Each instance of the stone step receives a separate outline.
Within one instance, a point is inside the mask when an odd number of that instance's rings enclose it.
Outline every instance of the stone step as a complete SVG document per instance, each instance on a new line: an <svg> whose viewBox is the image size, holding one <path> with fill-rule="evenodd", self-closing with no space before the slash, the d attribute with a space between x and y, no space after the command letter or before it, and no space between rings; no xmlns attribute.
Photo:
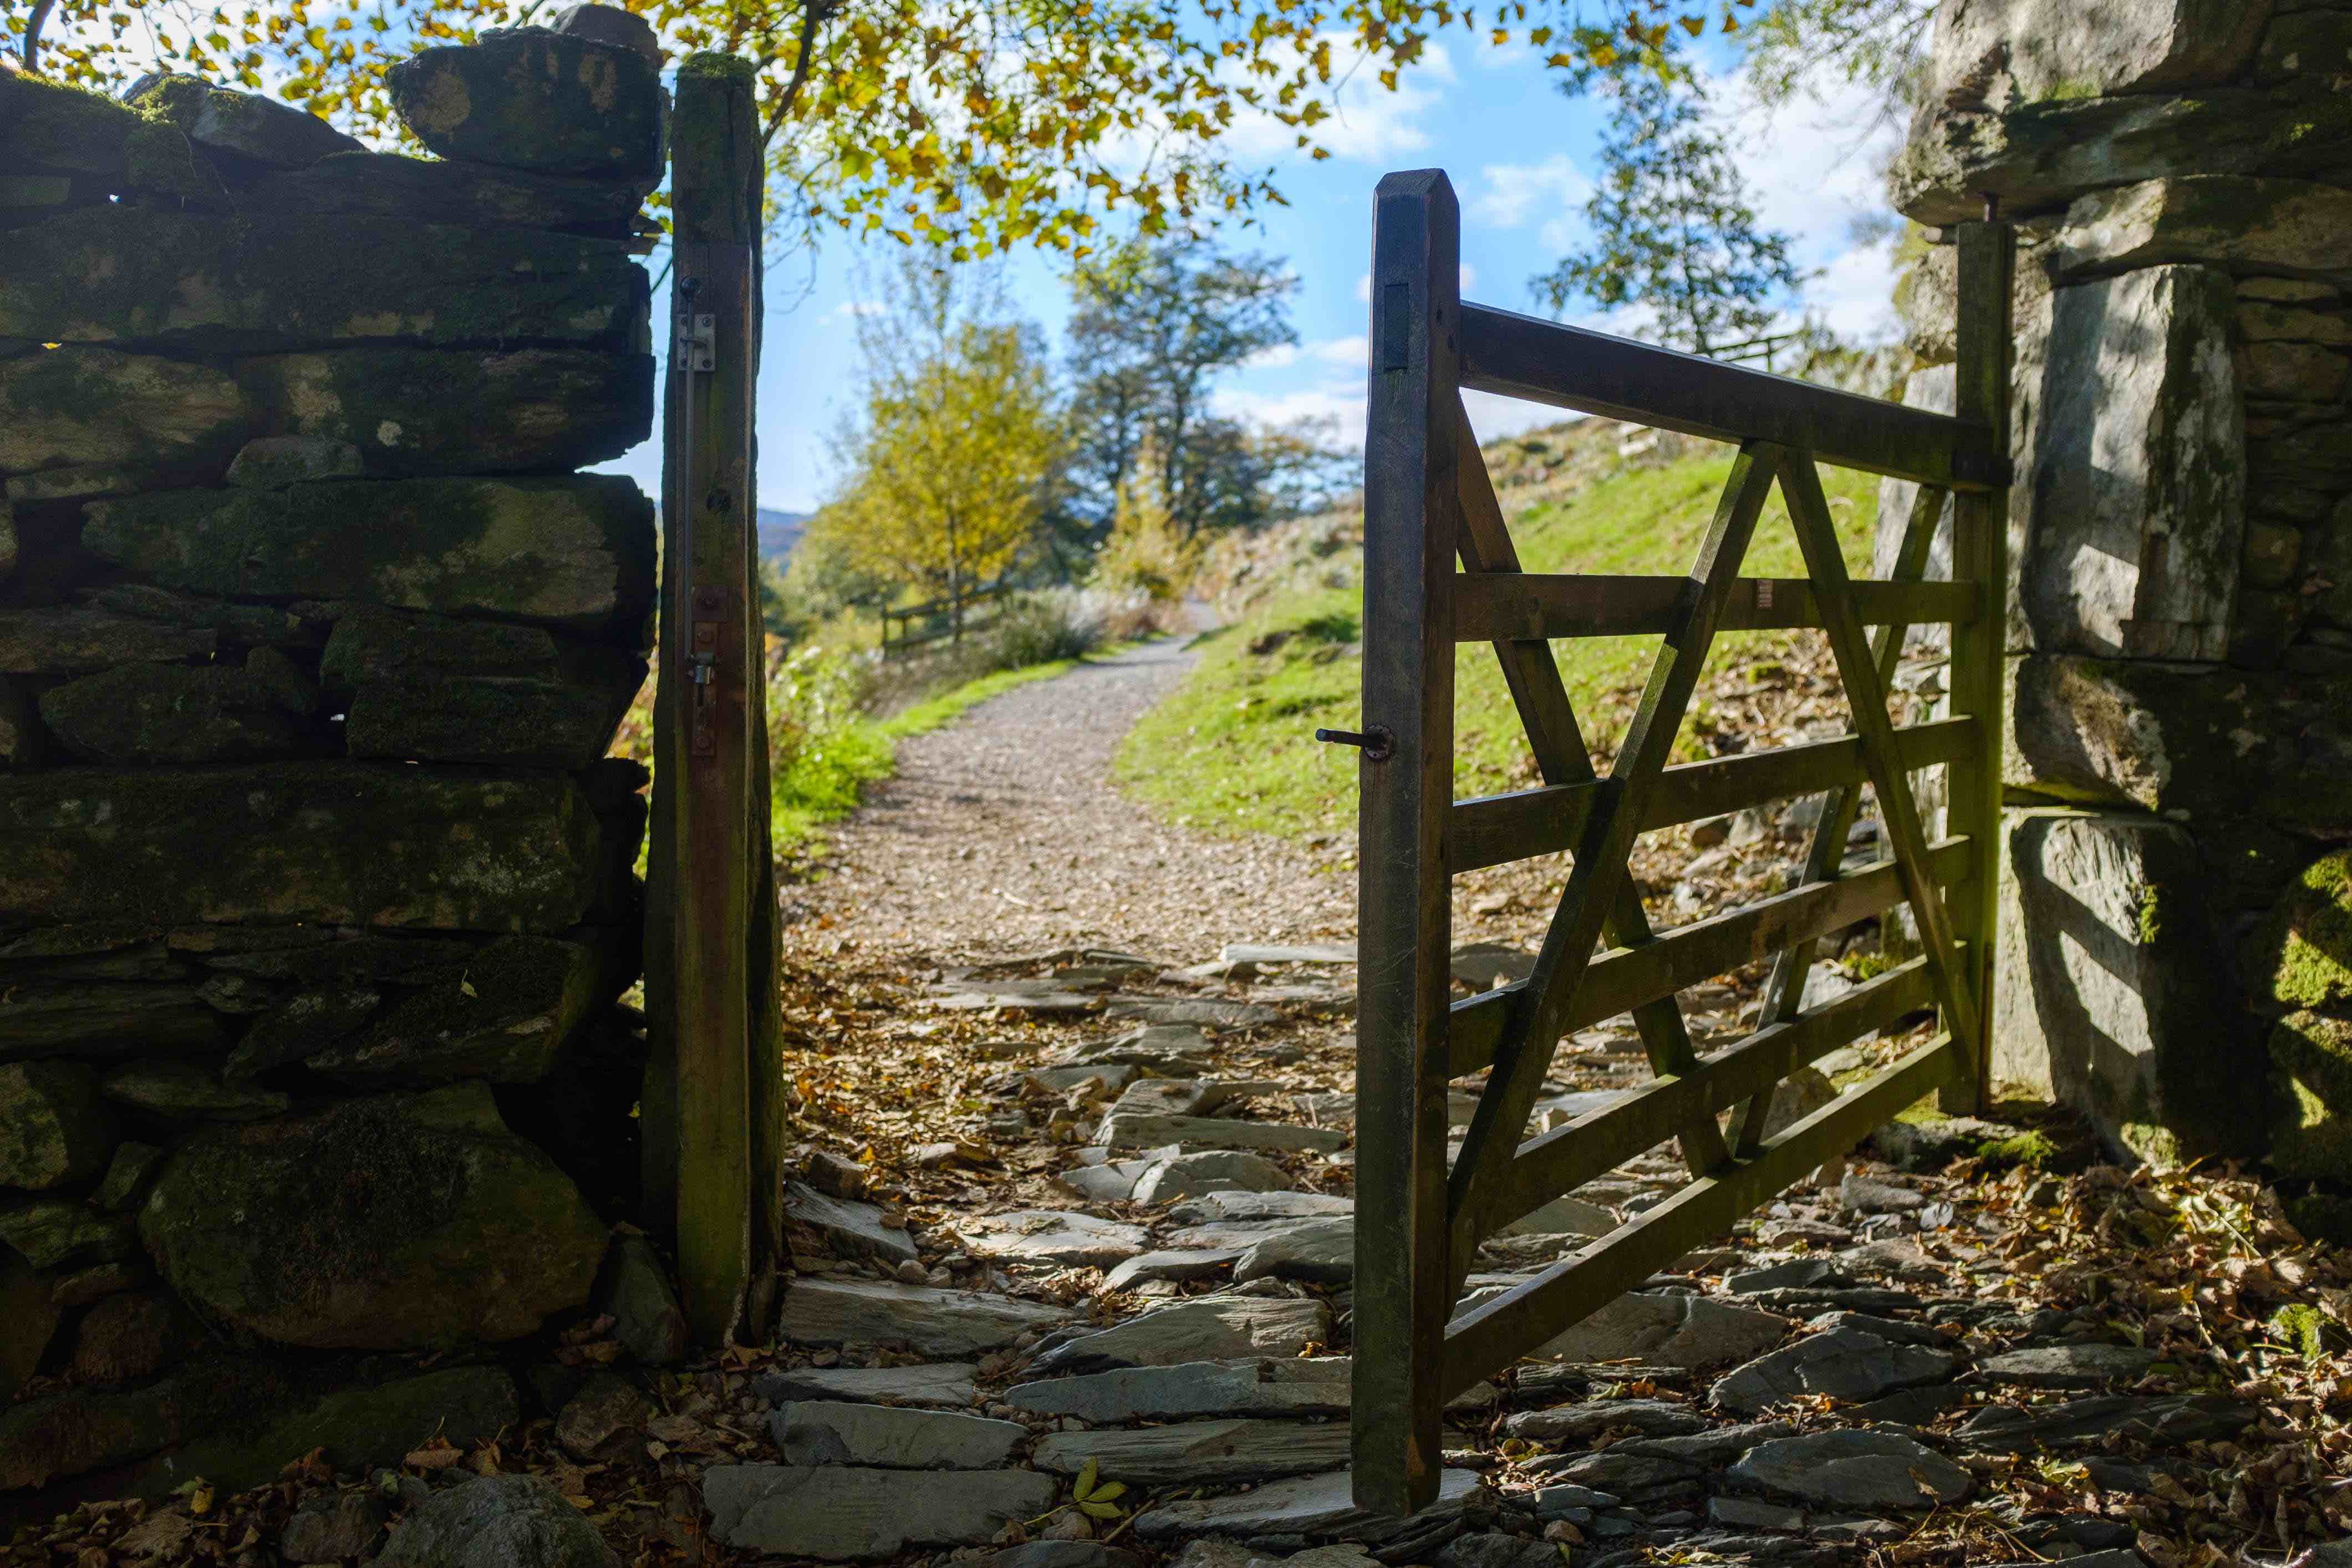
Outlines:
<svg viewBox="0 0 2352 1568"><path fill-rule="evenodd" d="M762 1375L752 1384L753 1394L772 1403L817 1400L966 1407L976 1402L976 1365L970 1363L945 1363L900 1367L866 1368L805 1368L778 1371Z"/></svg>
<svg viewBox="0 0 2352 1568"><path fill-rule="evenodd" d="M1343 1471L1273 1482L1239 1495L1162 1504L1141 1514L1135 1521L1135 1535L1145 1542L1170 1542L1194 1535L1259 1536L1299 1536L1317 1541L1354 1541L1374 1545L1448 1518L1457 1517L1483 1483L1474 1470L1450 1468L1443 1472L1437 1501L1409 1520L1359 1510L1352 1500L1350 1473Z"/></svg>
<svg viewBox="0 0 2352 1568"><path fill-rule="evenodd" d="M702 1495L714 1539L738 1550L831 1562L878 1560L897 1555L910 1546L986 1545L1008 1523L1037 1517L1053 1507L1059 1489L1053 1477L1024 1470L937 1471L912 1478L905 1471L859 1467L734 1464L713 1466L702 1477Z"/></svg>
<svg viewBox="0 0 2352 1568"><path fill-rule="evenodd" d="M1333 1152L1348 1145L1348 1134L1335 1130L1301 1127L1283 1123L1233 1121L1224 1119L1137 1113L1117 1113L1105 1117L1095 1142L1111 1149L1152 1148L1173 1143L1189 1150L1227 1150Z"/></svg>
<svg viewBox="0 0 2352 1568"><path fill-rule="evenodd" d="M1160 1308L1113 1327L1070 1340L1040 1357L1032 1370L1039 1373L1097 1371L1124 1366L1150 1366L1262 1356L1295 1357L1311 1344L1328 1342L1331 1326L1328 1309L1319 1300L1229 1296L1202 1298Z"/></svg>
<svg viewBox="0 0 2352 1568"><path fill-rule="evenodd" d="M834 1346L853 1343L903 1345L925 1356L956 1357L1000 1349L1025 1333L1055 1327L1072 1316L1069 1310L987 1293L874 1281L801 1279L786 1290L779 1330L785 1340L794 1344Z"/></svg>
<svg viewBox="0 0 2352 1568"><path fill-rule="evenodd" d="M968 1415L835 1402L793 1402L777 1406L769 1415L769 1430L785 1464L800 1466L863 1466L904 1469L985 1469L1006 1464L1029 1433L1016 1423Z"/></svg>
<svg viewBox="0 0 2352 1568"><path fill-rule="evenodd" d="M1234 1419L1195 1421L1126 1431L1109 1430L1054 1434L1040 1439L1034 1451L1034 1462L1043 1468L1073 1476L1093 1462L1104 1478L1145 1486L1224 1484L1297 1476L1326 1470L1349 1459L1350 1431L1345 1423L1311 1425L1294 1420Z"/></svg>

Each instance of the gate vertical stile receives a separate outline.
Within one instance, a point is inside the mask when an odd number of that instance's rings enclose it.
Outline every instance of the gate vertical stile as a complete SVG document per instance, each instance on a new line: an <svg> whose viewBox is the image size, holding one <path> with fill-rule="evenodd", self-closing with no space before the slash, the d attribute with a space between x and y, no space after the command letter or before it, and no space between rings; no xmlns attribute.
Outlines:
<svg viewBox="0 0 2352 1568"><path fill-rule="evenodd" d="M1943 1110L1958 1114L1982 1114L1990 1096L2000 847L2004 664L2008 637L2008 489L2005 483L1953 498L1952 577L1980 583L1993 602L1978 618L1952 628L1948 680L1951 713L1976 719L1987 742L1974 756L1952 766L1947 780L1947 831L1983 844L1986 872L1956 899L1955 925L1970 945L1967 962L1979 1000L1977 1037L1966 1043L1974 1068L1968 1082L1939 1096ZM1957 232L1956 415L1997 431L2004 451L2010 439L2012 376L2014 230L1994 220L1989 207L1987 221L1959 225Z"/></svg>
<svg viewBox="0 0 2352 1568"><path fill-rule="evenodd" d="M1366 453L1364 719L1370 733L1386 732L1387 755L1368 750L1360 764L1358 1265L1352 1404L1357 1500L1374 1508L1430 1501L1440 1481L1442 1330L1451 1303L1446 1206L1446 1012L1450 997L1450 887L1443 840L1453 792L1454 651L1450 614L1458 512L1454 465L1477 458L1456 440L1455 336L1459 307L1459 212L1454 194L1441 174L1390 174L1376 194Z"/></svg>
<svg viewBox="0 0 2352 1568"><path fill-rule="evenodd" d="M646 1225L675 1240L684 1309L696 1342L711 1346L761 1324L782 1243L777 1173L782 1134L773 872L769 849L763 637L757 589L753 418L760 340L761 240L765 168L753 107L752 63L704 53L681 64L674 118L672 318L666 395L661 609L646 929L646 1000L652 1058L644 1104Z"/></svg>
<svg viewBox="0 0 2352 1568"><path fill-rule="evenodd" d="M1997 887L2011 235L1992 222L1961 227L1960 410L1945 416L1461 302L1457 206L1442 171L1389 174L1376 196L1368 429L1361 794L1353 1487L1360 1507L1409 1513L1439 1495L1444 1403L1630 1289L1927 1093L1975 1103L1984 1092ZM1697 435L1738 449L1698 560L1682 578L1528 574L1519 563L1461 400L1472 389ZM1823 630L1853 716L1845 737L1668 765L1685 712L1718 631ZM1774 800L1824 795L1801 884L1663 932L1652 931L1627 862L1640 835ZM1514 1219L1671 1138L1680 1141L1690 1183L1555 1264L1454 1316L1479 1245ZM1451 877L1463 870L1573 851L1559 908L1530 976L1459 1003L1451 999ZM1491 644L1538 764L1538 787L1466 801L1452 799L1455 645ZM1604 779L1596 775L1549 640L1627 635L1660 637L1646 689ZM1625 1013L1636 1021L1654 1081L1530 1140L1525 1131L1559 1039ZM1920 487L1889 580L1850 580L1817 463L1893 475ZM1902 1039L1927 1010L1941 1012L1941 1027L1825 1104L1768 1136L1765 1119L1780 1080L1842 1045L1885 1029ZM1818 942L1901 905L1918 921L1924 952L1808 1007L1803 986ZM1681 990L1777 953L1752 1032L1700 1058L1679 1010ZM1888 712L1888 685L1911 624L1949 623L1954 636L1949 716L1898 728ZM1739 573L1761 510L1777 484L1808 569L1801 580L1752 579ZM1845 839L1865 783L1874 791L1890 858L1848 868ZM1952 772L1948 835L1929 841L1911 780L1938 764ZM1460 1154L1447 1163L1449 1085L1486 1074ZM1954 581L1924 580L1935 531L1947 509L1954 518ZM1738 1113L1727 1143L1716 1117Z"/></svg>

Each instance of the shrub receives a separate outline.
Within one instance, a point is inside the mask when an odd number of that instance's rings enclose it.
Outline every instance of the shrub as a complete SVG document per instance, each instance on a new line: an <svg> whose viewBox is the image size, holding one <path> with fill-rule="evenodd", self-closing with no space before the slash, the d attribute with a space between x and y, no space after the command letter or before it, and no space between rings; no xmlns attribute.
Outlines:
<svg viewBox="0 0 2352 1568"><path fill-rule="evenodd" d="M1102 616L1087 595L1066 589L1021 595L1008 601L1003 612L985 632L986 663L991 669L1012 669L1085 657L1103 643Z"/></svg>

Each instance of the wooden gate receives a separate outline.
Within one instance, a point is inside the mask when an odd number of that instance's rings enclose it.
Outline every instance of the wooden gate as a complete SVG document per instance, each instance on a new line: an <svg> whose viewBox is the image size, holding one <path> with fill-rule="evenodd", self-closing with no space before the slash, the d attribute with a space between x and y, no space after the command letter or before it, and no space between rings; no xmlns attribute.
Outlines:
<svg viewBox="0 0 2352 1568"><path fill-rule="evenodd" d="M718 54L696 54L680 65L674 117L672 314L664 419L663 552L646 931L646 998L651 1057L641 1110L646 1228L675 1241L683 1305L697 1342L716 1347L732 1333L758 1342L776 1291L782 1249L780 1178L784 1134L776 888L772 853L763 633L757 581L754 402L761 343L761 254L765 164L753 107L755 65Z"/></svg>
<svg viewBox="0 0 2352 1568"><path fill-rule="evenodd" d="M1460 301L1458 205L1443 173L1391 174L1376 195L1368 437L1361 806L1354 1421L1356 1500L1389 1513L1424 1507L1438 1491L1443 1405L1628 1290L1928 1092L1970 1105L1983 1082L1995 896L2012 240L1999 223L1961 226L1957 417L1932 413ZM1730 479L1686 578L1523 574L1460 399L1467 388L1738 444ZM1715 633L1787 626L1823 630L1851 704L1853 732L1834 740L1669 767L1665 764ZM1748 906L1654 934L1626 865L1637 835L1767 801L1825 793L1802 883ZM1454 1316L1477 1246L1516 1218L1673 1137L1695 1178L1663 1202L1506 1293ZM1573 858L1556 915L1528 978L1464 1001L1450 996L1450 878L1481 867L1567 851ZM1539 768L1541 787L1478 799L1453 797L1455 645L1492 645ZM1644 692L1608 774L1597 775L1549 645L1553 638L1662 635ZM1571 1123L1523 1142L1549 1065L1563 1034L1632 1012L1654 1081ZM1849 581L1815 464L1894 475L1920 486L1891 582ZM1764 1113L1779 1080L1835 1047L1933 1005L1941 1016L1934 1039L1770 1138ZM1915 912L1925 952L1820 1007L1800 1005L1817 941L1900 903ZM1688 1037L1675 993L1778 952L1757 1029L1702 1060ZM1907 626L1952 626L1949 716L1896 729L1885 693ZM1809 574L1780 582L1738 575L1759 511L1779 485ZM1892 859L1840 872L1864 783L1875 795ZM1909 775L1936 764L1949 770L1946 836L1927 838ZM1486 1074L1460 1154L1448 1163L1448 1086ZM1949 500L1955 582L1924 581L1930 543Z"/></svg>

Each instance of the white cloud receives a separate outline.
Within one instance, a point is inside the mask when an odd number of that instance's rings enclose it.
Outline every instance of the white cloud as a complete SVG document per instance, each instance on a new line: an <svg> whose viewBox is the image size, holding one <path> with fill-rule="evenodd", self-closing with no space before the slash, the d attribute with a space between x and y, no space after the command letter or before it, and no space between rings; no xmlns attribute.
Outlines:
<svg viewBox="0 0 2352 1568"><path fill-rule="evenodd" d="M1366 394L1361 381L1344 383L1333 382L1283 393L1272 393L1235 387L1222 388L1212 400L1218 414L1249 423L1278 426L1310 418L1337 420L1339 438L1349 447L1360 447L1366 418Z"/></svg>
<svg viewBox="0 0 2352 1568"><path fill-rule="evenodd" d="M1360 334L1319 342L1308 345L1305 353L1322 363L1360 369L1367 364L1369 354L1368 339Z"/></svg>
<svg viewBox="0 0 2352 1568"><path fill-rule="evenodd" d="M1805 302L1841 335L1868 341L1885 339L1895 330L1890 298L1895 274L1892 240L1858 245L1850 237L1855 219L1884 216L1886 200L1882 173L1902 141L1903 128L1885 116L1884 99L1824 69L1801 86L1808 89L1776 110L1759 105L1742 79L1718 79L1710 84L1717 102L1727 115L1726 138L1763 225L1792 234L1796 260L1821 274L1805 286Z"/></svg>
<svg viewBox="0 0 2352 1568"><path fill-rule="evenodd" d="M1500 229L1515 229L1535 216L1549 224L1558 221L1559 215L1582 207L1592 193L1592 182L1563 153L1556 153L1541 163L1528 164L1488 163L1481 169L1482 187L1467 206L1472 221Z"/></svg>
<svg viewBox="0 0 2352 1568"><path fill-rule="evenodd" d="M886 308L881 302L852 299L844 300L818 317L818 324L822 325L881 315Z"/></svg>
<svg viewBox="0 0 2352 1568"><path fill-rule="evenodd" d="M1299 351L1295 344L1276 343L1258 351L1243 361L1240 367L1244 370L1261 370L1286 368L1299 360Z"/></svg>
<svg viewBox="0 0 2352 1568"><path fill-rule="evenodd" d="M1463 393L1464 408L1481 444L1507 437L1581 417L1566 410L1472 390Z"/></svg>

